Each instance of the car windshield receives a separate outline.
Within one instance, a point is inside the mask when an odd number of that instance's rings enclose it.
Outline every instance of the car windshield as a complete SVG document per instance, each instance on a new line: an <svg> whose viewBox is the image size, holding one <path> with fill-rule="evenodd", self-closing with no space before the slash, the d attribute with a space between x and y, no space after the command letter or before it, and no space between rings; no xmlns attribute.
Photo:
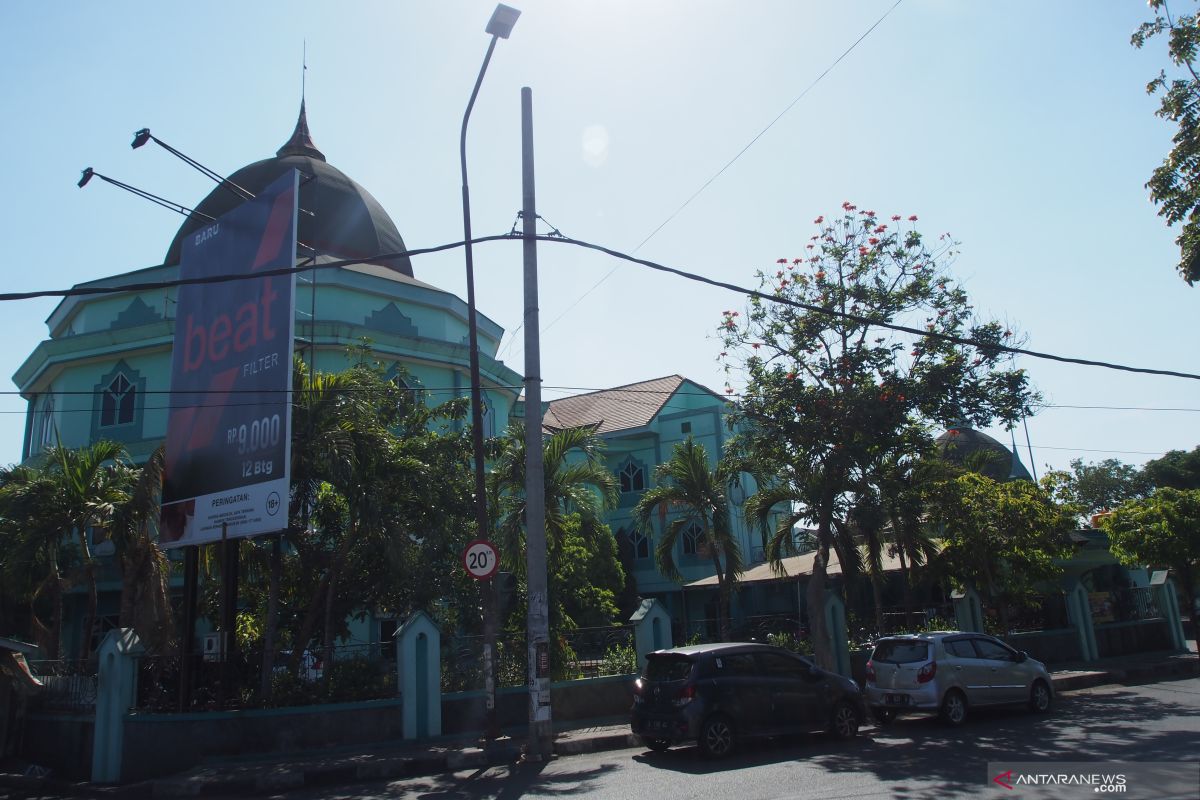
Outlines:
<svg viewBox="0 0 1200 800"><path fill-rule="evenodd" d="M674 681L686 679L690 673L693 663L688 657L679 655L650 655L647 659L642 675L644 679L652 681Z"/></svg>
<svg viewBox="0 0 1200 800"><path fill-rule="evenodd" d="M872 657L873 661L903 664L922 662L928 660L928 643L921 641L887 640L877 643Z"/></svg>

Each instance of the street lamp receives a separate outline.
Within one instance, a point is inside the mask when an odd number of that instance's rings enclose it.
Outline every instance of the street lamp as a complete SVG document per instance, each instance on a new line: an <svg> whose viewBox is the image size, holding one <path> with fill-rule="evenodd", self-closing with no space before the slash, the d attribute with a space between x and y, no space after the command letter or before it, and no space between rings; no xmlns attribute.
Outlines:
<svg viewBox="0 0 1200 800"><path fill-rule="evenodd" d="M462 196L468 315L468 336L472 421L472 444L473 450L477 539L490 539L486 501L482 403L474 280L473 253L466 151L466 138L469 119L483 79L498 40L509 36L521 11L499 3L485 29L492 36L463 117L460 139L460 158L462 182ZM488 738L494 738L497 733L495 705L495 644L498 625L494 586L490 580L484 590L485 681L486 685L488 720Z"/></svg>

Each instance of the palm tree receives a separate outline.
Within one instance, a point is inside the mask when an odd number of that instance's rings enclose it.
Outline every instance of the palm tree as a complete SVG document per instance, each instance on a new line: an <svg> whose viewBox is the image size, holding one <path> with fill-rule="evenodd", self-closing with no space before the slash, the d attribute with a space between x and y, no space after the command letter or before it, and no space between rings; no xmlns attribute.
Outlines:
<svg viewBox="0 0 1200 800"><path fill-rule="evenodd" d="M124 479L129 487L127 500L115 507L109 527L109 533L121 573L120 625L134 629L145 646L153 653L167 652L172 636L171 613L169 593L170 562L157 543L156 526L159 510L163 470L164 448L160 446L141 467L123 466L126 472Z"/></svg>
<svg viewBox="0 0 1200 800"><path fill-rule="evenodd" d="M545 519L548 559L552 564L563 539L570 514L579 514L584 531L596 531L603 525L601 514L607 508L615 507L619 497L619 483L603 463L604 441L589 428L572 428L558 431L543 440ZM524 573L526 499L525 494L525 432L523 424L513 424L502 438L489 478L492 506L496 511L498 537L505 566L515 573Z"/></svg>
<svg viewBox="0 0 1200 800"><path fill-rule="evenodd" d="M23 552L31 565L38 564L47 574L30 595L33 606L44 594L50 599L52 610L51 624L46 626L33 611L30 623L40 641L49 646L46 652L58 655L62 618L62 593L69 584L83 582L87 591L87 604L80 636L78 658L84 659L90 655L92 630L95 624L97 605L96 561L91 550L90 529L107 529L116 509L129 501L129 469L127 452L121 444L102 440L77 450L56 444L45 451L35 463L5 470L0 476L0 512L10 528L18 528L23 532L16 538L24 540ZM72 568L63 570L63 542L72 542L76 548L67 555Z"/></svg>
<svg viewBox="0 0 1200 800"><path fill-rule="evenodd" d="M87 590L87 603L79 646L79 659L86 659L91 653L91 635L95 624L98 601L95 560L88 535L92 528L102 529L107 527L116 508L129 500L125 467L128 457L124 445L103 439L82 448L68 448L58 444L48 449L45 454L46 468L62 494L57 505L62 533L75 535L82 561L80 573Z"/></svg>
<svg viewBox="0 0 1200 800"><path fill-rule="evenodd" d="M730 604L732 591L744 567L741 547L732 531L729 503L725 486L732 475L730 468L720 463L712 470L706 449L690 436L686 440L675 445L671 458L654 469L656 486L646 491L633 510L636 524L649 533L654 513L680 512L667 522L655 550L656 563L661 573L671 580L681 581L682 577L674 558L674 549L682 531L691 524L698 524L702 531L700 541L705 545L717 577L719 598L718 613L721 639L728 641L731 635Z"/></svg>

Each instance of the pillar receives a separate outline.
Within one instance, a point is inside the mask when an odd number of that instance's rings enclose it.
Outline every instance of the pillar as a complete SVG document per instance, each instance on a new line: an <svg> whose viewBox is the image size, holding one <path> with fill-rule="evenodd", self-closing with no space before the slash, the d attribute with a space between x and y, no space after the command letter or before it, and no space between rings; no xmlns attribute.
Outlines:
<svg viewBox="0 0 1200 800"><path fill-rule="evenodd" d="M441 664L440 629L426 613L417 611L395 633L397 652L397 683L402 699L402 738L406 740L424 739L441 735Z"/></svg>
<svg viewBox="0 0 1200 800"><path fill-rule="evenodd" d="M124 717L135 703L138 657L146 651L132 628L109 630L99 648L99 666L93 744L91 779L92 783L115 783L120 781L123 750Z"/></svg>
<svg viewBox="0 0 1200 800"><path fill-rule="evenodd" d="M670 616L665 607L660 601L652 598L644 600L629 620L634 628L634 644L637 657L637 666L639 671L644 668L647 654L657 650L670 649L673 645Z"/></svg>

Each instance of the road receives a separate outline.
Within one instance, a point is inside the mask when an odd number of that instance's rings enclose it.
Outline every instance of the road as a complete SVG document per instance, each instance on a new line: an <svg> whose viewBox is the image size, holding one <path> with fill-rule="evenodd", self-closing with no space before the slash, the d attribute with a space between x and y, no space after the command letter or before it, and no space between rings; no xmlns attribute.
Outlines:
<svg viewBox="0 0 1200 800"><path fill-rule="evenodd" d="M1062 695L1049 716L1039 717L1014 709L980 711L961 729L949 730L930 718L900 719L888 728L865 727L857 740L841 744L822 734L753 744L724 762L704 762L693 747L682 747L660 754L633 749L559 758L547 764L459 772L426 778L287 793L288 798L411 798L415 800L582 798L593 800L683 800L771 800L777 798L928 798L1020 796L990 783L987 761L1200 761L1200 679L1186 679L1134 687L1103 687Z"/></svg>

